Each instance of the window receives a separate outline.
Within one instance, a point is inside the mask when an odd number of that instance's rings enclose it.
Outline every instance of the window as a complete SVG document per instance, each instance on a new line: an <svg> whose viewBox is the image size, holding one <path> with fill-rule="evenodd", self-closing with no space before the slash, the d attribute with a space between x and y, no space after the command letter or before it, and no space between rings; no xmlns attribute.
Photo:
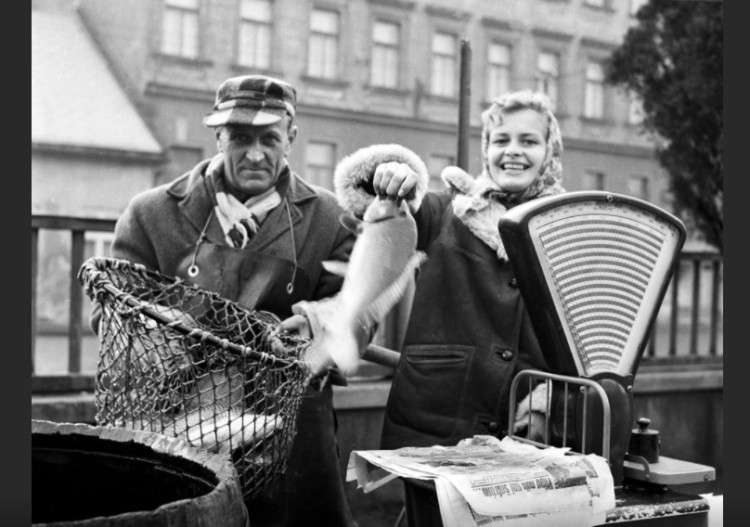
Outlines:
<svg viewBox="0 0 750 527"><path fill-rule="evenodd" d="M328 79L334 79L337 75L338 45L340 27L339 14L333 11L313 9L310 20L310 37L308 61L308 74L313 77Z"/></svg>
<svg viewBox="0 0 750 527"><path fill-rule="evenodd" d="M445 167L455 165L455 161L453 156L442 154L433 154L428 157L427 164L429 177L428 190L441 190L445 188L445 185L440 176Z"/></svg>
<svg viewBox="0 0 750 527"><path fill-rule="evenodd" d="M594 119L602 119L604 116L604 82L605 78L603 65L598 62L587 62L585 72L585 88L584 117Z"/></svg>
<svg viewBox="0 0 750 527"><path fill-rule="evenodd" d="M511 50L510 46L502 43L492 42L488 48L488 83L487 87L488 99L494 98L510 91L510 80Z"/></svg>
<svg viewBox="0 0 750 527"><path fill-rule="evenodd" d="M162 47L162 53L191 58L196 58L198 54L198 27L199 23L198 0L166 0L163 22Z"/></svg>
<svg viewBox="0 0 750 527"><path fill-rule="evenodd" d="M536 90L544 93L549 97L553 111L557 111L559 91L560 63L559 55L548 52L540 52L537 58Z"/></svg>
<svg viewBox="0 0 750 527"><path fill-rule="evenodd" d="M399 25L391 22L378 21L374 23L372 35L373 45L371 68L371 85L389 88L396 88L398 84L400 29Z"/></svg>
<svg viewBox="0 0 750 527"><path fill-rule="evenodd" d="M634 175L629 177L628 184L628 193L633 196L648 201L649 199L649 179L645 176Z"/></svg>
<svg viewBox="0 0 750 527"><path fill-rule="evenodd" d="M238 41L238 63L242 65L260 69L270 69L271 54L272 12L271 0L242 0L240 6L240 19Z"/></svg>
<svg viewBox="0 0 750 527"><path fill-rule="evenodd" d="M605 174L601 172L595 171L586 171L583 175L582 184L583 190L598 190L600 191L605 190Z"/></svg>
<svg viewBox="0 0 750 527"><path fill-rule="evenodd" d="M333 177L335 166L335 153L336 149L335 144L331 143L311 141L307 143L305 154L305 165L306 167L305 178L312 183L331 189L333 186Z"/></svg>
<svg viewBox="0 0 750 527"><path fill-rule="evenodd" d="M433 35L432 44L432 66L431 93L435 95L449 97L454 97L456 93L457 61L457 40L455 36L451 34L439 32Z"/></svg>

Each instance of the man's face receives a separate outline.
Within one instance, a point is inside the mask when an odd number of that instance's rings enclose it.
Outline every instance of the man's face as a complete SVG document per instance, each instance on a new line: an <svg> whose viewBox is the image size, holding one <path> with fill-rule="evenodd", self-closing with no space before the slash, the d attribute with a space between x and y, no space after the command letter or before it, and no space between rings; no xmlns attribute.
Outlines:
<svg viewBox="0 0 750 527"><path fill-rule="evenodd" d="M286 116L277 123L263 126L230 125L220 128L217 139L218 151L224 154L225 180L228 191L242 201L252 196L260 194L274 186L285 165L285 159L291 150L297 131L295 126L289 126L290 117Z"/></svg>

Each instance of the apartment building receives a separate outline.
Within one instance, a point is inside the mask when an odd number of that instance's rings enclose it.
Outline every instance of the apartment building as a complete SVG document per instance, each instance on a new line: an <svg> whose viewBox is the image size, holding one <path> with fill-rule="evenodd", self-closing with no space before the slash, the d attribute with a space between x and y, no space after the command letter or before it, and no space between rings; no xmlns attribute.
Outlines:
<svg viewBox="0 0 750 527"><path fill-rule="evenodd" d="M358 148L375 143L397 142L415 151L428 164L435 188L442 185L438 175L445 165L456 164L461 48L464 40L470 48L470 111L469 172L478 173L481 167L480 142L480 114L492 98L505 91L526 88L545 90L555 103L564 137L564 184L569 190L602 189L634 195L664 205L664 175L654 157L653 143L638 131L638 103L604 82L604 60L619 45L643 0L123 0L116 2L78 0L78 12L122 84L167 153L167 162L158 169L154 182L170 181L202 158L215 152L214 137L201 123L201 117L210 110L217 85L229 76L258 72L285 78L298 88L300 134L291 158L292 167L314 182L329 187L335 163Z"/></svg>
<svg viewBox="0 0 750 527"><path fill-rule="evenodd" d="M427 163L434 189L442 186L439 174L445 166L457 163L462 46L468 46L470 72L468 170L476 175L481 169L480 114L494 97L506 91L527 88L544 90L554 102L564 137L564 185L568 190L599 189L634 195L667 208L666 177L655 158L653 143L638 130L638 103L605 83L603 61L619 44L643 0L155 0L33 0L32 5L32 212L116 218L137 191L175 178L216 151L214 134L200 122L212 106L217 85L230 76L260 72L286 79L297 87L299 134L289 162L311 182L331 188L335 164L358 148L377 143L398 143L415 151ZM39 305L41 319L64 321L67 283L56 278L67 273L66 235L47 233L40 240L40 275L45 277L44 290L57 291ZM107 254L111 232L86 234L86 255Z"/></svg>

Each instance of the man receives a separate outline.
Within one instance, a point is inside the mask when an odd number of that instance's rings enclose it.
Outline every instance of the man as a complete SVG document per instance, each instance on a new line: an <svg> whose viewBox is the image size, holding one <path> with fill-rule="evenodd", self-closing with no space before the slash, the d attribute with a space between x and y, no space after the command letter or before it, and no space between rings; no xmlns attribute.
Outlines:
<svg viewBox="0 0 750 527"><path fill-rule="evenodd" d="M218 88L213 111L204 118L204 124L214 130L219 154L203 161L178 179L135 196L116 224L112 256L145 265L167 275L181 277L251 309L270 311L285 321L285 327L307 336L311 335L306 316L292 315L292 305L301 301L313 301L331 297L339 291L343 279L324 270L320 262L327 260L348 261L355 236L341 226L338 217L343 212L332 192L307 183L290 169L287 160L298 132L295 123L296 91L289 83L259 74L226 79ZM339 463L330 375L321 386L312 386L303 397L295 441L284 478L260 497L247 504L251 526L307 525L319 520L330 526L356 526L346 501Z"/></svg>

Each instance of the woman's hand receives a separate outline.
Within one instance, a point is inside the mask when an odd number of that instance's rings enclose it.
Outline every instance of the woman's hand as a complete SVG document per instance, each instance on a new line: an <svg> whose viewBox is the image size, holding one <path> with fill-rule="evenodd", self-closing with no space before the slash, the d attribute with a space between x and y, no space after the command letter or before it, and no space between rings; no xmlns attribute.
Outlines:
<svg viewBox="0 0 750 527"><path fill-rule="evenodd" d="M545 439L546 420L546 416L540 412L532 411L530 419L531 423L525 435L526 438L543 444Z"/></svg>
<svg viewBox="0 0 750 527"><path fill-rule="evenodd" d="M410 199L414 194L418 179L417 174L406 163L392 162L378 164L373 179L373 186L374 190L377 195L384 195L400 199Z"/></svg>

